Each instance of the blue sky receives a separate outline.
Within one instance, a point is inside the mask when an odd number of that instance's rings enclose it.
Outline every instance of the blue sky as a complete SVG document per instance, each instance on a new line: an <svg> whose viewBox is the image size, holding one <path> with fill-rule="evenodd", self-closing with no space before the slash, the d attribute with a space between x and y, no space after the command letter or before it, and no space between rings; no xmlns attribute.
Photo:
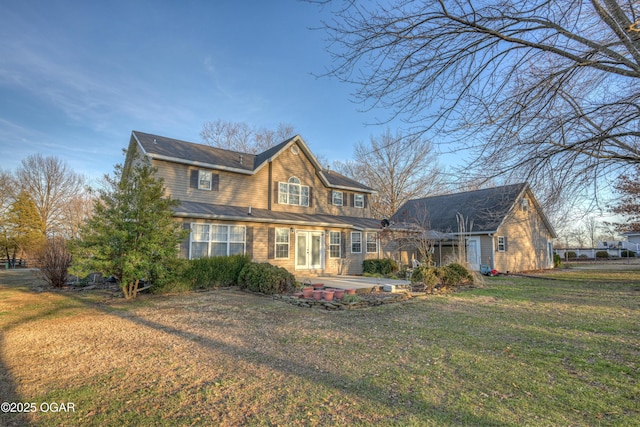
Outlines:
<svg viewBox="0 0 640 427"><path fill-rule="evenodd" d="M121 150L126 147L132 129L200 143L200 131L204 122L220 119L271 128L280 123L292 124L316 153L331 162L351 158L354 144L382 132L381 127L365 125L376 121L373 115L359 112L359 105L350 102L351 87L334 79L314 77L330 64L323 32L309 28L318 27L325 11L312 4L293 0L261 1L68 1L4 0L0 7L0 168L13 171L26 156L36 153L58 156L77 172L94 179L113 171L113 166L123 160Z"/></svg>

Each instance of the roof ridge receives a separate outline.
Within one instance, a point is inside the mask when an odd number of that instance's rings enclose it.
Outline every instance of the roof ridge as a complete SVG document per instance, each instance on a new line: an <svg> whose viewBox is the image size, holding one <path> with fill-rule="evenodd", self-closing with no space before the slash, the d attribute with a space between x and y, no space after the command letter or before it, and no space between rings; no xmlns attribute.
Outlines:
<svg viewBox="0 0 640 427"><path fill-rule="evenodd" d="M470 190L440 194L416 199L410 199L413 200L423 200L430 199L438 197L444 197L457 195L461 195L478 192L485 191L493 190L502 189L513 187L522 187L528 184L525 182L514 184L508 184L499 186L483 188L474 190Z"/></svg>

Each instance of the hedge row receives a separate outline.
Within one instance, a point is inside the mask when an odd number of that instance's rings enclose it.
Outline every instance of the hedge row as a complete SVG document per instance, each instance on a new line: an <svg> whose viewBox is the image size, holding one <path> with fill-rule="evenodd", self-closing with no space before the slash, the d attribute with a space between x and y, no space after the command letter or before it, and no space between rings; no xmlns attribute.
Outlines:
<svg viewBox="0 0 640 427"><path fill-rule="evenodd" d="M382 259L371 259L363 261L363 274L369 274L373 275L377 274L384 275L390 275L398 271L399 267L396 261L392 259L388 258Z"/></svg>
<svg viewBox="0 0 640 427"><path fill-rule="evenodd" d="M239 286L244 289L267 294L286 293L294 291L296 287L295 277L285 269L266 263L253 263L248 255L234 255L230 256L206 257L193 260L176 260L170 280L158 284L153 290L157 293L175 292L231 286Z"/></svg>

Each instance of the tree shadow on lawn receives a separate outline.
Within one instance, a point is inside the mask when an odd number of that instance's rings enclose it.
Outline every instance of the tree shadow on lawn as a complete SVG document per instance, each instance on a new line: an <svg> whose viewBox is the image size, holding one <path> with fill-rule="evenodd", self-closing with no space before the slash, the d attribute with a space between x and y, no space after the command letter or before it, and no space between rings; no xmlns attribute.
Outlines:
<svg viewBox="0 0 640 427"><path fill-rule="evenodd" d="M29 400L20 397L17 392L17 387L11 374L2 357L0 357L0 403L4 405L8 404L22 404ZM27 415L23 412L11 412L11 410L17 410L18 406L10 407L8 412L4 406L0 412L0 425L10 427L17 426L15 427L29 426ZM3 334L0 334L0 349L4 348L4 344Z"/></svg>
<svg viewBox="0 0 640 427"><path fill-rule="evenodd" d="M220 352L245 363L260 365L266 368L288 376L298 377L305 381L320 384L338 394L354 397L354 400L375 401L375 405L387 407L390 414L389 421L393 423L402 422L403 416L423 421L426 414L433 413L433 418L454 425L465 424L469 425L500 426L510 425L502 421L494 420L486 416L480 416L469 411L457 411L453 412L444 405L438 406L420 400L420 397L407 393L396 394L393 399L387 398L391 390L366 382L366 390L360 387L345 388L345 378L354 383L361 382L361 378L349 378L347 374L321 370L315 366L296 360L295 355L288 357L275 356L272 352L263 352L258 349L231 344L196 333L180 327L165 324L141 317L128 311L116 310L98 306L73 295L68 295L72 298L77 298L87 305L135 324L132 328L146 327L159 331L200 346L211 354ZM392 401L413 402L411 406L404 405L402 410L398 411L399 405ZM356 418L346 421L350 423L361 424L362 420ZM208 318L207 322L210 326L215 322ZM222 322L217 327L229 327ZM514 422L513 427L521 424ZM263 328L257 333L264 333ZM257 414L249 414L250 418ZM228 328L230 334L233 328ZM216 311L223 312L224 308ZM270 388L270 393L275 390ZM350 356L344 353L344 357ZM215 377L210 381L216 381Z"/></svg>

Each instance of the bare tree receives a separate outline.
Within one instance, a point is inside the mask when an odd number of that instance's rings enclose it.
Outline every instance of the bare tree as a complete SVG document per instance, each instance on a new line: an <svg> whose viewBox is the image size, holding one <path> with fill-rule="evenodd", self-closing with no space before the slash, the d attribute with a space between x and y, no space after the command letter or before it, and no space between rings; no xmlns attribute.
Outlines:
<svg viewBox="0 0 640 427"><path fill-rule="evenodd" d="M228 149L239 152L256 154L262 152L283 141L296 135L295 128L291 125L281 123L275 130L253 127L244 122L234 122L218 119L211 122L207 122L203 125L200 135L206 143L212 146Z"/></svg>
<svg viewBox="0 0 640 427"><path fill-rule="evenodd" d="M596 248L598 239L597 238L597 234L600 227L598 222L596 218L592 216L588 216L585 221L585 225L586 231L588 235L590 243L592 248Z"/></svg>
<svg viewBox="0 0 640 427"><path fill-rule="evenodd" d="M324 4L337 5L333 19L324 23L336 65L326 73L357 86L353 97L368 109L380 108L391 113L390 119L397 117L406 120L413 133L422 134L432 131L452 132L446 136L459 148L466 148L473 156L469 163L481 177L507 176L510 182L528 180L546 202L558 201L564 191L576 193L597 183L597 178L606 172L640 162L640 3L635 0L490 0L482 2L471 0L407 1L398 0L385 3L319 1Z"/></svg>
<svg viewBox="0 0 640 427"><path fill-rule="evenodd" d="M355 145L354 160L345 162L337 162L333 165L337 171L354 179L378 191L378 195L374 199L371 206L374 216L381 218L389 218L408 200L443 193L444 178L437 163L437 156L431 143L421 138L404 138L402 134L398 132L393 136L388 128L384 133L377 137L371 136L369 146L361 142Z"/></svg>
<svg viewBox="0 0 640 427"><path fill-rule="evenodd" d="M15 174L16 185L31 196L41 216L47 235L57 235L63 232L67 221L65 213L68 213L67 205L84 191L84 177L70 170L64 162L56 157L51 156L45 157L40 154L33 154L24 159Z"/></svg>

